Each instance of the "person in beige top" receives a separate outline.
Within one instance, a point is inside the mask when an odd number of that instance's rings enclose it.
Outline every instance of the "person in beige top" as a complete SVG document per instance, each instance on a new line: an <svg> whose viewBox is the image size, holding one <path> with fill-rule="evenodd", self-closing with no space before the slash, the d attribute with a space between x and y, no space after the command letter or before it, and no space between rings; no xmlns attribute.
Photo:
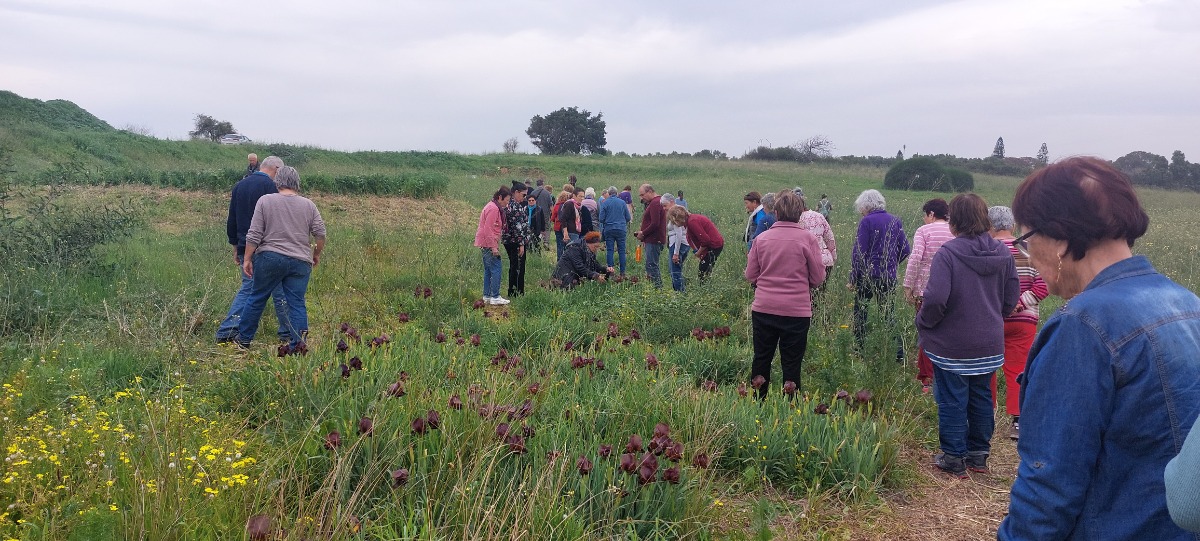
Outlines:
<svg viewBox="0 0 1200 541"><path fill-rule="evenodd" d="M325 225L317 208L312 201L299 195L299 175L291 166L282 166L274 179L280 193L263 196L256 203L250 227L247 233L243 271L245 275L253 280L253 286L239 325L237 343L247 348L255 336L267 299L277 287L281 290L286 301L292 326L297 331L289 345L293 350L305 340L308 328L305 295L312 268L318 264L325 245L326 233ZM309 242L315 238L315 245Z"/></svg>

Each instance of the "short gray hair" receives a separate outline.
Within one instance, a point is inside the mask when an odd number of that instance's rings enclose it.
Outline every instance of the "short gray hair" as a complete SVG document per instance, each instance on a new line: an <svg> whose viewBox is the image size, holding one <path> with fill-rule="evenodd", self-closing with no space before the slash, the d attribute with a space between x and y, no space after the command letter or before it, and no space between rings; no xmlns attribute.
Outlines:
<svg viewBox="0 0 1200 541"><path fill-rule="evenodd" d="M886 202L884 196L877 190L873 189L869 189L862 192L856 199L854 204L857 212L863 214L877 210L886 210Z"/></svg>
<svg viewBox="0 0 1200 541"><path fill-rule="evenodd" d="M299 191L300 187L300 178L298 173L295 168L286 165L279 168L274 179L277 188L282 189L289 189Z"/></svg>
<svg viewBox="0 0 1200 541"><path fill-rule="evenodd" d="M992 229L999 231L1012 231L1015 227L1015 219L1011 208L1004 206L993 206L988 209L988 218L991 223Z"/></svg>
<svg viewBox="0 0 1200 541"><path fill-rule="evenodd" d="M277 169L285 166L284 161L280 158L276 156L269 156L260 162L260 169Z"/></svg>
<svg viewBox="0 0 1200 541"><path fill-rule="evenodd" d="M674 204L676 201L676 197L670 193L666 193L660 197L660 203L665 204L669 203Z"/></svg>
<svg viewBox="0 0 1200 541"><path fill-rule="evenodd" d="M614 186L611 186L607 188L606 192L611 196L615 196L619 194L619 192L618 188Z"/></svg>
<svg viewBox="0 0 1200 541"><path fill-rule="evenodd" d="M774 203L777 195L773 192L769 192L762 197L761 203L766 210L771 213L774 213Z"/></svg>
<svg viewBox="0 0 1200 541"><path fill-rule="evenodd" d="M802 188L798 186L793 188L793 192L798 196L802 198L806 197Z"/></svg>

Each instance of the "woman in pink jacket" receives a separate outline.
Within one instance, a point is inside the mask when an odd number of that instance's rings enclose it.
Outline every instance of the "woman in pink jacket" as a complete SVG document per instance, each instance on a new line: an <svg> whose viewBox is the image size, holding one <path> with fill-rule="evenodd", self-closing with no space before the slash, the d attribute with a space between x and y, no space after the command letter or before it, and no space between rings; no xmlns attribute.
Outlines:
<svg viewBox="0 0 1200 541"><path fill-rule="evenodd" d="M512 193L508 187L501 186L494 194L492 200L484 206L481 212L474 245L481 250L484 270L483 287L483 299L486 304L501 305L509 304L509 300L500 296L500 287L502 268L500 253L500 241L505 228L504 213L502 209L507 206Z"/></svg>
<svg viewBox="0 0 1200 541"><path fill-rule="evenodd" d="M765 398L769 387L771 365L777 348L780 352L784 387L791 397L790 383L794 384L795 392L799 392L801 363L805 354L812 311L810 290L822 284L827 276L817 238L798 223L803 210L802 202L795 193L785 190L778 194L774 205L777 221L771 228L756 237L748 256L745 276L755 289L752 313L754 355L751 376L759 398Z"/></svg>

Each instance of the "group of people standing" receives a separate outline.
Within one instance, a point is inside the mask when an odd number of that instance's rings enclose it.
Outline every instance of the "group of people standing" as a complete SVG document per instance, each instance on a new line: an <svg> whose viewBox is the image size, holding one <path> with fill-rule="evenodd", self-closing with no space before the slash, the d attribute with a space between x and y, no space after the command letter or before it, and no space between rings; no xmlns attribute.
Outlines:
<svg viewBox="0 0 1200 541"><path fill-rule="evenodd" d="M551 230L555 238L557 260L552 280L560 287L569 289L589 280L603 281L615 275L624 280L627 269L627 241L634 214L631 185L619 191L614 185L600 192L597 202L595 189L576 187L573 176L556 198L539 178L536 190L530 184L514 181L511 187L501 187L481 212L474 245L481 250L484 266L484 303L507 304L512 301L499 295L501 266L499 247L504 244L509 258L509 297L524 293L525 259L528 251L548 246ZM643 183L637 191L643 207L640 226L633 234L640 244L637 259L643 261L647 277L655 287L662 287L660 263L663 247L668 247L673 289L683 291L683 260L693 250L700 260L700 279L708 278L724 246L724 239L711 220L704 216L688 212L682 192L659 196L651 185ZM603 241L605 245L607 265L601 265L595 257Z"/></svg>

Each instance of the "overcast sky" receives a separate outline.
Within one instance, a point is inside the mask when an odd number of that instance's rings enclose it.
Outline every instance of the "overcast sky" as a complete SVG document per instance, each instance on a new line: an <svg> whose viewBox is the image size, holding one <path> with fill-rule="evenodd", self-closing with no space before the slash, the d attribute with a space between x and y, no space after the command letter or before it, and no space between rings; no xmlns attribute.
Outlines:
<svg viewBox="0 0 1200 541"><path fill-rule="evenodd" d="M737 157L759 144L784 146L820 133L833 141L837 155L893 155L897 152L989 156L997 137L1004 137L1008 156L1032 156L1045 141L1052 158L1085 153L1113 159L1137 149L1167 155L1182 149L1192 162L1200 159L1200 0L842 0L834 2L592 1L331 1L0 0L0 88L31 98L71 100L116 127L138 126L161 138L185 138L198 112L228 121L255 141L301 143L342 150L444 150L468 153L499 152L505 139L519 137L519 151L537 152L524 133L532 116L574 105L605 117L609 150L642 153L716 149Z"/></svg>

